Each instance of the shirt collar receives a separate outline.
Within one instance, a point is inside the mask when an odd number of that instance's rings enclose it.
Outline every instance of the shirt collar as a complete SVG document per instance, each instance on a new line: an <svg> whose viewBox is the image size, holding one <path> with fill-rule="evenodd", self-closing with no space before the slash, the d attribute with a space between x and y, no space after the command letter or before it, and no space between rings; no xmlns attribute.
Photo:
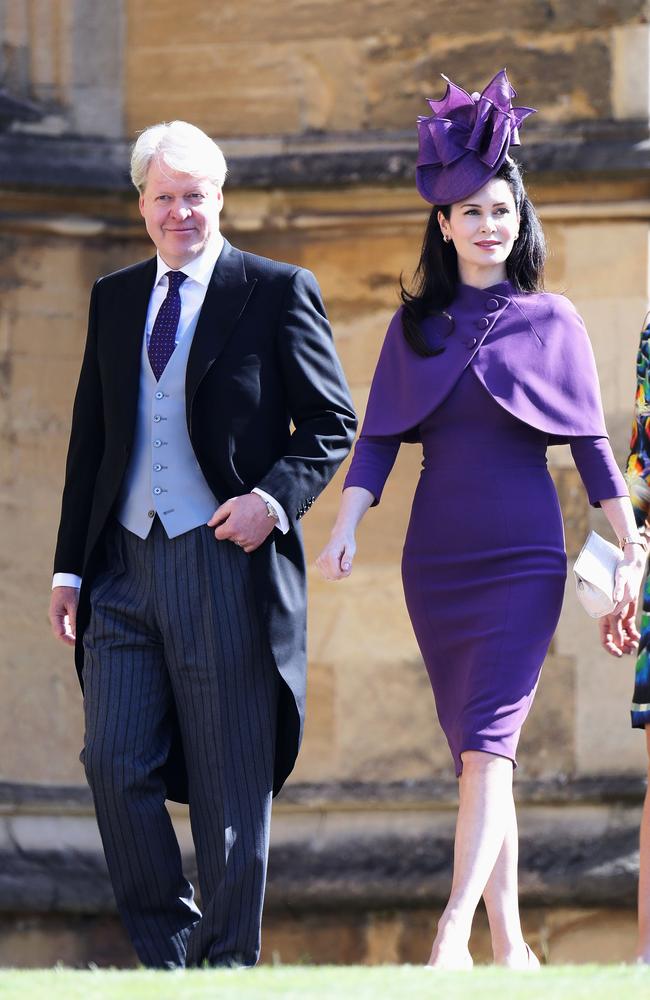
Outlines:
<svg viewBox="0 0 650 1000"><path fill-rule="evenodd" d="M157 273L154 287L158 285L162 277L172 270L180 270L188 277L205 287L208 286L214 268L223 248L224 238L219 232L217 238L199 255L181 268L177 269L171 268L161 257L157 252Z"/></svg>

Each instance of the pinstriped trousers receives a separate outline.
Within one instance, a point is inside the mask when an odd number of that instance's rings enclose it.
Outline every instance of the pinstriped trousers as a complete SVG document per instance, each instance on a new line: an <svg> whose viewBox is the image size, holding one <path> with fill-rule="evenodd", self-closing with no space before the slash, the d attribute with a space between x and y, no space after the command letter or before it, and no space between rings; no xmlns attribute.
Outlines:
<svg viewBox="0 0 650 1000"><path fill-rule="evenodd" d="M257 613L248 556L230 541L217 542L210 528L201 527L169 540L157 518L146 541L116 523L108 530L106 570L96 579L91 595L91 618L84 637L85 739L82 757L94 799L98 823L119 912L142 964L170 968L188 965L254 965L259 957L261 916L267 867L279 677ZM165 804L165 787L158 771L167 758L171 740L170 710L176 709L189 775L189 805L203 913L195 903L193 887L183 874L179 847Z"/></svg>

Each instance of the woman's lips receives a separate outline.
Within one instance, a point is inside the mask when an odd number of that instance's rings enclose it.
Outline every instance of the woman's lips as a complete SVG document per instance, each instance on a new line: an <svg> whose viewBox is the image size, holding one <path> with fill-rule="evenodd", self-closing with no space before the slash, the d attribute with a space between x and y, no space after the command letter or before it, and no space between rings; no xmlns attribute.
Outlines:
<svg viewBox="0 0 650 1000"><path fill-rule="evenodd" d="M475 245L485 249L489 249L496 246L500 246L500 241L478 241Z"/></svg>

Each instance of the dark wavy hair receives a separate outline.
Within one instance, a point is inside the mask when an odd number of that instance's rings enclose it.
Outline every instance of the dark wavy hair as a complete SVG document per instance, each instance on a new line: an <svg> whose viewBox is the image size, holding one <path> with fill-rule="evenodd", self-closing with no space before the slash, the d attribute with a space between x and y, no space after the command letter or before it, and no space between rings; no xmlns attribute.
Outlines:
<svg viewBox="0 0 650 1000"><path fill-rule="evenodd" d="M429 316L444 312L454 299L459 281L457 254L453 242L444 242L437 217L439 211L449 220L452 205L440 205L433 208L428 221L419 262L413 278L412 291L408 290L400 278L403 307L402 321L405 338L414 351L422 356L433 356L445 350L443 342L434 346L427 344L422 331L422 321ZM544 235L537 215L524 187L520 168L514 160L507 158L494 177L505 180L510 187L520 218L519 235L506 262L507 278L518 292L535 292L543 289L543 276L546 252Z"/></svg>

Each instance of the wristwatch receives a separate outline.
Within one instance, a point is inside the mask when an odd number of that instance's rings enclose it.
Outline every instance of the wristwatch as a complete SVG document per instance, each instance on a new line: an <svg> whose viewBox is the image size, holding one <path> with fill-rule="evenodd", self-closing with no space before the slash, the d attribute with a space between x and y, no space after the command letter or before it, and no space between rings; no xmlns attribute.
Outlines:
<svg viewBox="0 0 650 1000"><path fill-rule="evenodd" d="M267 517L272 518L279 521L279 516L277 512L273 506L271 502L263 498L267 509Z"/></svg>

